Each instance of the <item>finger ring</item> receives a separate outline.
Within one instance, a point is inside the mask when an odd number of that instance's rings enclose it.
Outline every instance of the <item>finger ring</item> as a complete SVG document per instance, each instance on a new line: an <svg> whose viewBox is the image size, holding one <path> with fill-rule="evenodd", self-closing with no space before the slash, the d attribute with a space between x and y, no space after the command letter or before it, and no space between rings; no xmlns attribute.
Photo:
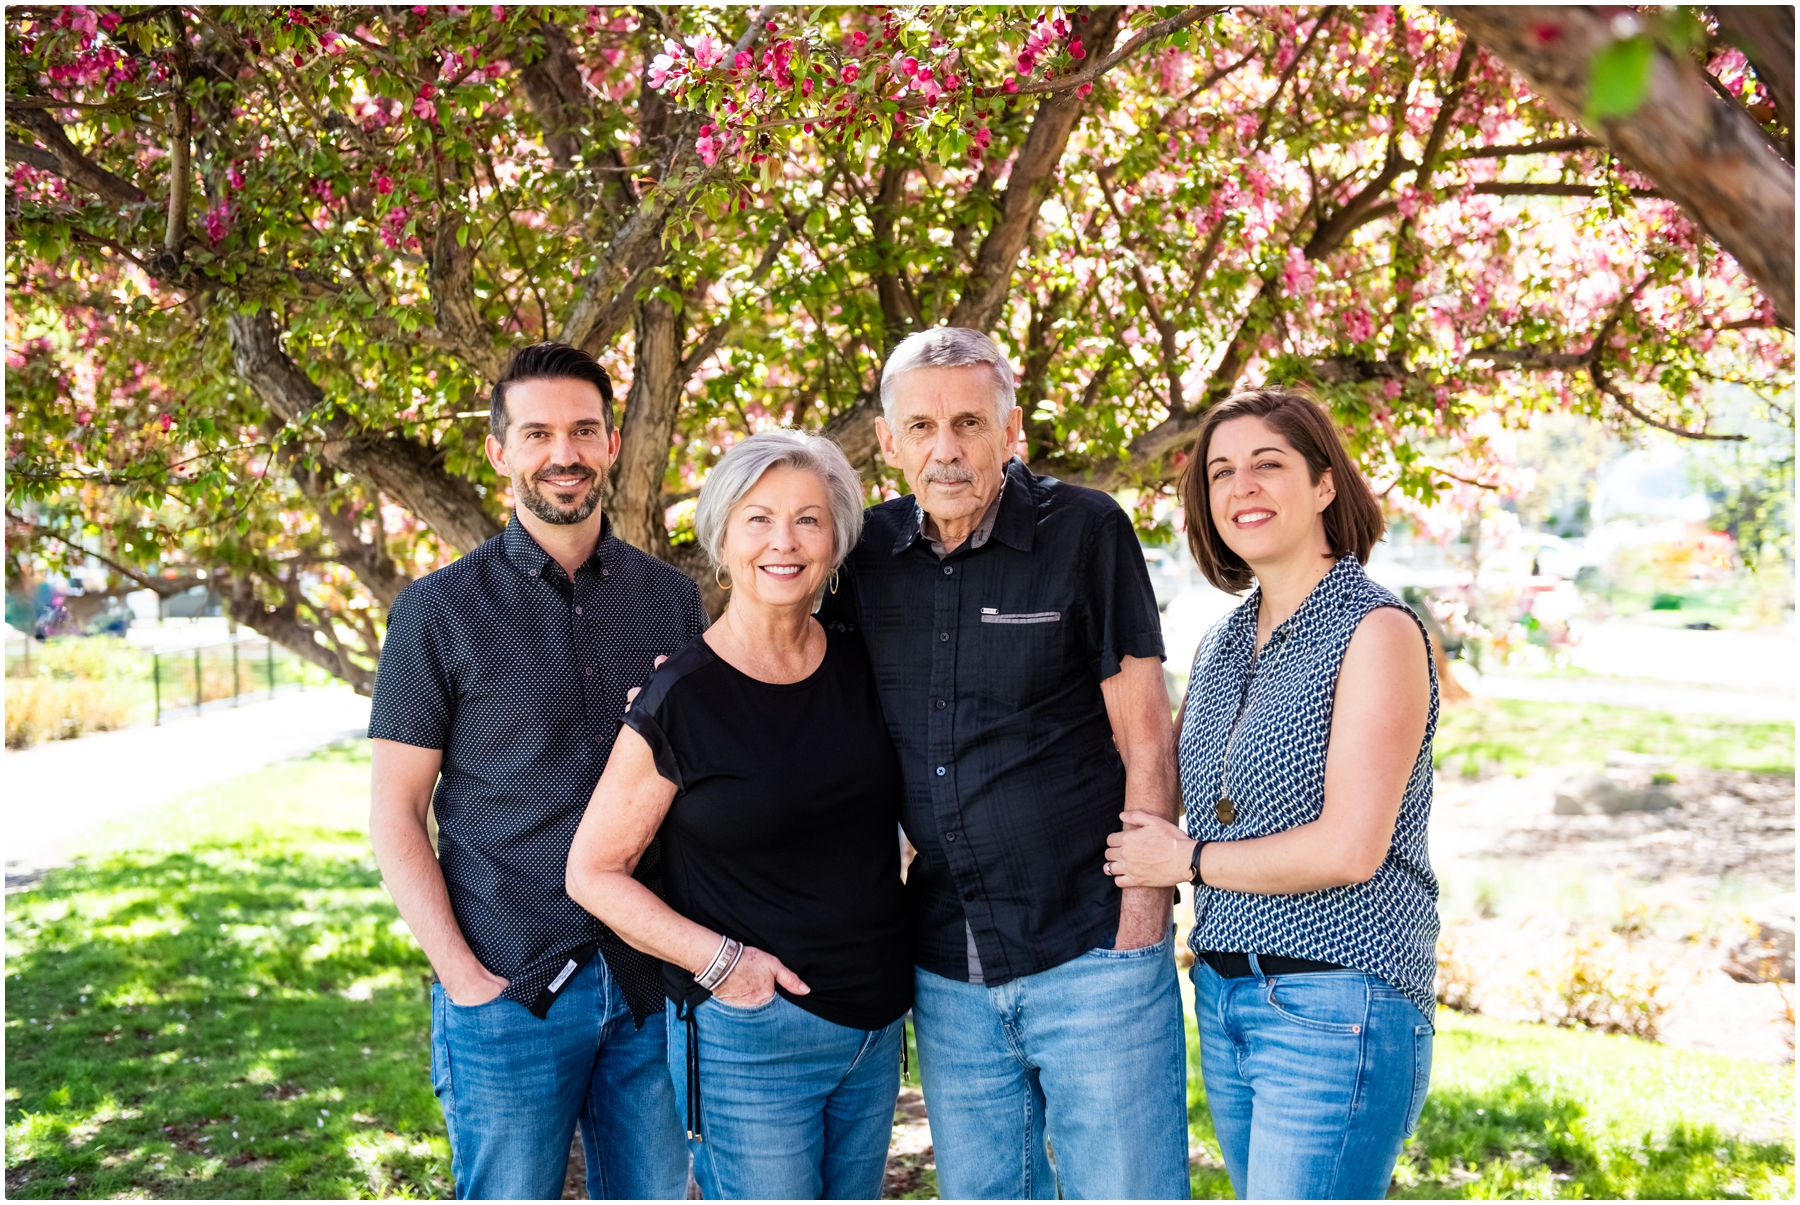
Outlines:
<svg viewBox="0 0 1800 1205"><path fill-rule="evenodd" d="M1110 876L1113 873L1111 861L1106 861L1103 865L1104 872Z"/></svg>

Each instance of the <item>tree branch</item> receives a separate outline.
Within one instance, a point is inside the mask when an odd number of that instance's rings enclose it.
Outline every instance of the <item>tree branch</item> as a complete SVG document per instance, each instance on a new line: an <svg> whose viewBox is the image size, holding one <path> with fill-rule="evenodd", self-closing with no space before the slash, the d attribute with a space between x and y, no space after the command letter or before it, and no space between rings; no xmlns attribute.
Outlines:
<svg viewBox="0 0 1800 1205"><path fill-rule="evenodd" d="M13 109L9 103L8 116L11 121L31 131L40 138L58 165L54 170L65 179L113 204L121 206L143 204L150 198L133 183L93 163L71 142L61 124L45 111ZM12 153L10 139L8 153Z"/></svg>
<svg viewBox="0 0 1800 1205"><path fill-rule="evenodd" d="M1761 127L1742 111L1715 97L1693 63L1654 49L1647 98L1632 112L1593 123L1623 159L1648 175L1729 253L1771 300L1784 326L1792 330L1794 318L1795 170L1768 147ZM1595 58L1615 42L1615 14L1590 7L1447 5L1440 9L1522 76L1533 89L1573 119L1585 120Z"/></svg>

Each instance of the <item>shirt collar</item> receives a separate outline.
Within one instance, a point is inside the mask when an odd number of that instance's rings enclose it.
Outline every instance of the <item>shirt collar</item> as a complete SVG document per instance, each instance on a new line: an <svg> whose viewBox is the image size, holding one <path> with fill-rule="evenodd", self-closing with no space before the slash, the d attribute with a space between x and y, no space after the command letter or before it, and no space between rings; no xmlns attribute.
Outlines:
<svg viewBox="0 0 1800 1205"><path fill-rule="evenodd" d="M529 577L541 578L553 560L542 548L521 522L515 510L502 534L502 545L507 558ZM584 565L597 568L604 574L609 564L612 539L610 517L603 514L601 532L594 551Z"/></svg>
<svg viewBox="0 0 1800 1205"><path fill-rule="evenodd" d="M981 548L991 536L1020 551L1029 551L1032 545L1035 527L1028 468L1021 459L1014 457L1004 466L1002 488L972 534L957 550ZM914 523L903 528L893 550L893 555L898 555L920 540L929 538L924 535L925 512L914 498Z"/></svg>

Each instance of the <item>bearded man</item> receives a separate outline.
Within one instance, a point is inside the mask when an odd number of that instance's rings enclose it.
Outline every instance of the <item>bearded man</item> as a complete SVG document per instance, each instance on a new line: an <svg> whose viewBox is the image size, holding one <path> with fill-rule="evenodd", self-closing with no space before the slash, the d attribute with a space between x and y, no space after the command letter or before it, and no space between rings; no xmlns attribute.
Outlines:
<svg viewBox="0 0 1800 1205"><path fill-rule="evenodd" d="M407 586L390 610L368 731L374 742L371 838L386 885L438 975L432 989L432 1080L447 1122L458 1198L539 1199L561 1197L574 1128L580 1121L590 1199L682 1198L689 1160L667 1066L660 963L628 946L565 894L566 861L575 830L608 757L628 700L660 661L707 626L698 590L687 576L613 537L600 500L619 447L609 378L592 358L574 347L545 342L517 352L492 392L486 454L497 473L511 479L517 505L506 530L461 559ZM652 848L637 874L654 885L658 861ZM428 834L428 809L439 826L435 851Z"/></svg>

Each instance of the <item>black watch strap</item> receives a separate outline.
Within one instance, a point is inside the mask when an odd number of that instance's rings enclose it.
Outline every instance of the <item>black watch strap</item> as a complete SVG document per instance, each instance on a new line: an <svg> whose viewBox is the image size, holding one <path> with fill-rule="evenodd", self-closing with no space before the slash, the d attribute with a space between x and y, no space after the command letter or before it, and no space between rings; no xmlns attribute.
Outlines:
<svg viewBox="0 0 1800 1205"><path fill-rule="evenodd" d="M1197 887L1206 885L1201 876L1201 854L1207 842L1198 838L1195 843L1190 863L1190 885Z"/></svg>

